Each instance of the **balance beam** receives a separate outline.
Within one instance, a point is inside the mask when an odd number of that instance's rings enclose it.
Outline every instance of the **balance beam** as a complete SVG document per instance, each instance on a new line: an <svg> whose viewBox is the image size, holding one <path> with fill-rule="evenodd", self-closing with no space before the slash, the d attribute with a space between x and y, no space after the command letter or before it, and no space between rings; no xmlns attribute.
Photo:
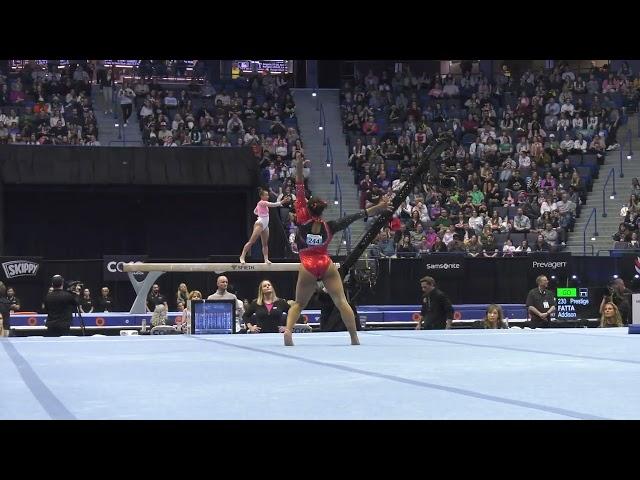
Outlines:
<svg viewBox="0 0 640 480"><path fill-rule="evenodd" d="M300 263L274 263L270 264L260 263L247 263L243 264L239 263L127 263L123 265L124 272L214 272L218 273L231 272L243 272L247 271L254 272L260 272L264 271L269 272L278 271L282 272L291 271L298 271Z"/></svg>

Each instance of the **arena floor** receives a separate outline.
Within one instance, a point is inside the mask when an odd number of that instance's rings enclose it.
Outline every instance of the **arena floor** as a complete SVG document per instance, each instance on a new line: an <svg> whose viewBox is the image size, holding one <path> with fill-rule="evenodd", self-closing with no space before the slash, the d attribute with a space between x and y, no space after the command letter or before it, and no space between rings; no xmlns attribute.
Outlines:
<svg viewBox="0 0 640 480"><path fill-rule="evenodd" d="M640 335L628 335L627 328L533 330L369 331L360 333L362 346L350 347L346 333L311 333L295 335L296 347L284 348L280 334L255 335L84 337L43 338L37 337L0 339L0 419L640 419Z"/></svg>

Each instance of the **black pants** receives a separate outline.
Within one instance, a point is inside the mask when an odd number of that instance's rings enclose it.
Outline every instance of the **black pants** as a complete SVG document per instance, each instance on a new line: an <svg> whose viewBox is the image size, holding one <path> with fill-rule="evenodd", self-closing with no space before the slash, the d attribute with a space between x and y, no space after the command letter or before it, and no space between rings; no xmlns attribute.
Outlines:
<svg viewBox="0 0 640 480"><path fill-rule="evenodd" d="M525 322L524 326L531 328L550 328L551 324L550 320L533 319L532 317L532 319L526 322Z"/></svg>
<svg viewBox="0 0 640 480"><path fill-rule="evenodd" d="M422 324L422 329L427 330L445 330L446 328L446 319L444 323L440 322L427 322L423 321Z"/></svg>
<svg viewBox="0 0 640 480"><path fill-rule="evenodd" d="M67 336L71 335L70 329L70 325L69 327L47 327L47 330L44 336L47 337L54 337Z"/></svg>
<svg viewBox="0 0 640 480"><path fill-rule="evenodd" d="M123 113L123 123L127 123L128 120L132 113L132 104L121 104L121 108Z"/></svg>
<svg viewBox="0 0 640 480"><path fill-rule="evenodd" d="M617 143L617 134L618 126L613 126L615 127L611 127L605 140L605 145L608 147Z"/></svg>

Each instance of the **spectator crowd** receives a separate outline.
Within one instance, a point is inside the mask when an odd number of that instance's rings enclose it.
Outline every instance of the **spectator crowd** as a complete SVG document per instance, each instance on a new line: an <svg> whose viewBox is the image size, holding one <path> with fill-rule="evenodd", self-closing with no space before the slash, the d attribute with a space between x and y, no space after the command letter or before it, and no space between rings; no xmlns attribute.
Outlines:
<svg viewBox="0 0 640 480"><path fill-rule="evenodd" d="M517 75L506 67L491 82L481 73L474 74L467 68L459 75L416 75L408 68L395 73L370 71L344 82L341 91L343 125L350 154L348 160L359 188L360 206L365 208L398 189L425 156L428 143L445 131L454 140L430 167L421 184L408 195L371 247L373 256L412 256L437 252L458 252L473 256L515 256L537 251L558 251L563 249L591 185L607 152L619 148L616 131L626 120L626 115L637 108L639 81L625 62L618 73L595 67L588 73L574 72L565 62L548 71L525 71Z"/></svg>

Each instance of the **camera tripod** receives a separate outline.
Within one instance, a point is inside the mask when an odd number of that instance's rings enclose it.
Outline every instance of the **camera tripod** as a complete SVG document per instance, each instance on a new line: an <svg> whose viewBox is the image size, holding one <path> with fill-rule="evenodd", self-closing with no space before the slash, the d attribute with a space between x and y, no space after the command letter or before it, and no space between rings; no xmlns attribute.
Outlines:
<svg viewBox="0 0 640 480"><path fill-rule="evenodd" d="M81 311L80 306L78 303L75 307L73 314L75 315L75 317L79 319L79 321L81 328L82 336L85 336L85 326Z"/></svg>

